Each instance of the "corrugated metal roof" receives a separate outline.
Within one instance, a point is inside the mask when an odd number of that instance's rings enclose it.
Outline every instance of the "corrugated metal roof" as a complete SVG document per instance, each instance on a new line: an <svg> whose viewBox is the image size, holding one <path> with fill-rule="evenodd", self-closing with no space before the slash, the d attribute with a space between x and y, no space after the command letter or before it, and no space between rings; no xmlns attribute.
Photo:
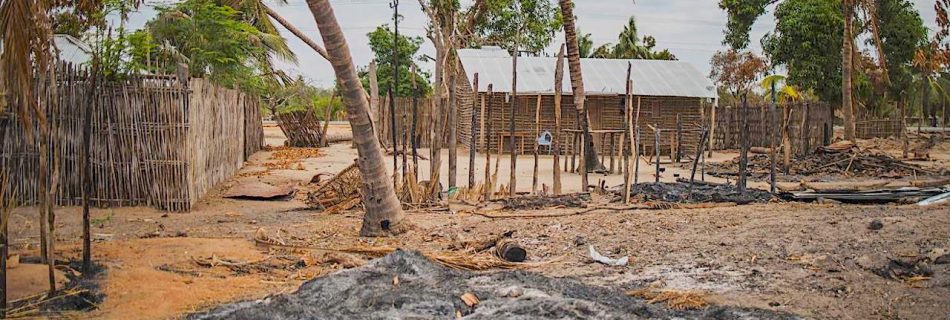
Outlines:
<svg viewBox="0 0 950 320"><path fill-rule="evenodd" d="M626 93L626 74L628 63L632 64L631 80L633 80L633 91L634 95L717 98L714 85L704 75L688 63L679 61L621 59L581 59L585 90L588 95L621 95ZM493 84L493 92L511 92L512 62L510 56L489 55L477 49L459 50L460 61L471 84L475 74L479 74L479 92L485 92L489 83ZM556 61L556 57L518 57L518 94L553 94L554 77ZM565 59L562 91L566 94L570 94L571 90L568 67Z"/></svg>
<svg viewBox="0 0 950 320"><path fill-rule="evenodd" d="M84 42L72 36L64 34L54 34L54 45L58 52L59 59L65 62L69 62L75 64L83 64L91 61L91 55L92 49Z"/></svg>

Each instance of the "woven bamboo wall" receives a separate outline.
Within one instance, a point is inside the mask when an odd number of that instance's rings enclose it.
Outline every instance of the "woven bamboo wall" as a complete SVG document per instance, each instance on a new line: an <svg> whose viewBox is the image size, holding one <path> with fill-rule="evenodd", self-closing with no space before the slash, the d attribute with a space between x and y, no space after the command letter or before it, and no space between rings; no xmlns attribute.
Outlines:
<svg viewBox="0 0 950 320"><path fill-rule="evenodd" d="M122 81L99 81L100 87L90 107L87 103L90 77L86 71L67 66L58 66L56 86L37 86L50 99L44 105L50 132L48 144L54 163L55 198L58 205L75 205L81 202L80 175L83 108L91 107L90 177L93 182L90 197L94 206L105 207L145 205L170 211L187 211L208 188L228 178L236 172L248 155L260 149L263 134L257 100L234 90L218 88L198 79L191 81L190 88L171 76L130 77ZM21 204L35 204L39 193L37 186L39 127L34 120L32 134L28 135L15 115L6 113L7 121L2 122L3 137L0 164L11 173L11 181Z"/></svg>
<svg viewBox="0 0 950 320"><path fill-rule="evenodd" d="M770 134L774 133L781 142L782 124L770 125L768 119L768 106L750 106L744 109L740 107L719 107L716 111L716 128L712 138L716 150L739 149L739 133L740 128L739 113L743 112L747 117L749 128L749 142L751 147L768 147L770 143ZM830 128L832 119L831 111L827 104L821 103L797 103L793 104L780 105L776 113L777 120L782 121L784 109L790 107L789 136L794 153L799 155L811 152L816 147L822 145L831 138L824 132ZM807 119L803 122L803 117L807 112ZM711 109L706 112L711 113Z"/></svg>

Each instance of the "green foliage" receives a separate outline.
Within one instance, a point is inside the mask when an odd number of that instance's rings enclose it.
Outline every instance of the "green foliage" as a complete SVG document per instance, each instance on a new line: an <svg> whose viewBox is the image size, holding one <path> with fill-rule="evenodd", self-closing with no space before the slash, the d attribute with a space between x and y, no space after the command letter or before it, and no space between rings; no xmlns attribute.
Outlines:
<svg viewBox="0 0 950 320"><path fill-rule="evenodd" d="M778 0L719 0L719 8L727 11L728 18L723 44L730 46L733 50L741 50L746 48L750 42L749 35L752 26L759 16L765 13L766 7L770 4L774 3Z"/></svg>
<svg viewBox="0 0 950 320"><path fill-rule="evenodd" d="M591 38L591 33L584 33L578 28L576 32L578 36L578 52L581 57L591 57L593 53L593 42Z"/></svg>
<svg viewBox="0 0 950 320"><path fill-rule="evenodd" d="M475 33L481 38L480 45L496 45L513 52L517 48L522 51L541 52L550 45L557 30L561 29L562 21L558 5L548 0L488 0L487 9L484 21L475 26Z"/></svg>
<svg viewBox="0 0 950 320"><path fill-rule="evenodd" d="M842 33L844 20L840 11L840 0L786 0L777 7L775 30L762 39L763 49L774 65L784 65L788 71L788 83L807 91L812 90L822 101L841 101L841 55Z"/></svg>
<svg viewBox="0 0 950 320"><path fill-rule="evenodd" d="M399 82L395 89L395 95L404 97L412 95L411 77L415 77L418 93L423 96L431 92L432 88L428 82L429 74L421 70L414 60L423 41L422 37L410 37L400 34L397 46L398 50ZM395 35L388 25L381 25L368 34L370 47L374 53L377 64L377 76L380 93L384 96L393 84L393 45ZM365 69L360 72L362 82L367 91L369 91L369 80L368 73ZM410 75L411 65L415 65L416 74Z"/></svg>
<svg viewBox="0 0 950 320"><path fill-rule="evenodd" d="M927 32L919 15L912 2L907 0L876 0L878 24L885 54L888 61L887 70L891 83L890 90L893 95L897 96L909 89L913 80L911 75L912 63L916 49L926 43Z"/></svg>
<svg viewBox="0 0 950 320"><path fill-rule="evenodd" d="M265 34L246 22L239 20L237 11L231 7L216 5L212 0L188 0L169 7L158 7L159 15L147 23L145 28L130 35L128 39L131 46L129 53L132 61L132 68L163 73L174 73L180 63L188 65L192 77L205 77L223 86L246 88L248 81L256 76L264 65L268 64L269 54L266 46L274 35Z"/></svg>
<svg viewBox="0 0 950 320"><path fill-rule="evenodd" d="M672 60L678 60L669 50L655 51L656 44L656 40L653 36L646 35L640 38L637 27L635 17L630 17L627 24L618 36L618 40L617 44L606 43L598 47L587 55L581 50L581 57L622 59ZM586 40L590 42L588 33ZM583 42L583 38L578 41Z"/></svg>

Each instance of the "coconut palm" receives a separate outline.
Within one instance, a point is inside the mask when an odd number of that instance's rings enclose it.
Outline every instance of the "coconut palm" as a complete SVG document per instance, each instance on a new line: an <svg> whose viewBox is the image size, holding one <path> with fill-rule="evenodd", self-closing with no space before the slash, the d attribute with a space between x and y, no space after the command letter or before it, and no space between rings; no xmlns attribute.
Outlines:
<svg viewBox="0 0 950 320"><path fill-rule="evenodd" d="M363 179L362 194L365 213L360 234L364 236L382 236L400 233L405 230L404 214L391 182L388 178L384 165L385 161L369 115L369 103L353 62L346 40L333 12L329 0L308 0L307 2L316 22L324 43L329 58L341 87L341 95L346 106L349 121L351 125L358 154L357 164Z"/></svg>
<svg viewBox="0 0 950 320"><path fill-rule="evenodd" d="M559 0L559 4L561 9L568 56L568 61L573 97L578 116L578 124L583 133L583 143L585 147L584 164L582 172L582 185L584 190L588 185L588 181L587 172L594 171L603 170L604 166L601 164L594 146L592 136L590 132L588 111L585 104L585 95L581 70L578 40L575 23L575 17L573 13L573 4L571 0Z"/></svg>

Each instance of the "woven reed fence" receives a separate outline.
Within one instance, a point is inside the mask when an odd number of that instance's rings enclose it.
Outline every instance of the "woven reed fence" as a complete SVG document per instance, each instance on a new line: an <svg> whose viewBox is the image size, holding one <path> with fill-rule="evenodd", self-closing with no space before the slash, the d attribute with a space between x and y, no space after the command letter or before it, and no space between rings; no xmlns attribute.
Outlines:
<svg viewBox="0 0 950 320"><path fill-rule="evenodd" d="M432 115L433 103L433 99L426 97L417 98L416 138L419 148L428 148L431 144L431 133L435 120ZM412 104L413 99L409 97L397 97L395 100L395 105L397 144L401 146L403 142L410 138L412 129ZM379 135L381 144L388 149L392 145L390 109L389 100L386 96L381 99L378 118L380 122L375 124ZM442 142L447 143L447 139Z"/></svg>
<svg viewBox="0 0 950 320"><path fill-rule="evenodd" d="M50 132L48 144L53 161L51 180L57 205L76 205L81 203L80 174L83 119L83 109L91 107L90 175L93 186L90 192L91 205L102 207L132 206L143 205L171 211L187 211L213 186L231 177L243 164L247 157L260 149L263 139L261 118L257 100L238 91L215 86L202 79L190 79L186 84L172 76L132 76L122 81L99 81L100 85L89 105L90 79L89 72L62 64L57 70L57 79L48 86L38 85L39 92L49 98L45 110ZM34 120L32 134L28 134L14 114L5 114L6 120L1 122L3 133L1 164L11 175L11 183L21 204L36 204L40 193L37 186L39 127Z"/></svg>
<svg viewBox="0 0 950 320"><path fill-rule="evenodd" d="M817 147L829 142L833 119L828 105L823 103L796 103L780 105L776 111L776 119L778 123L772 124L769 120L768 106L750 106L746 108L736 107L719 107L716 111L716 123L712 138L715 150L739 149L740 133L740 122L739 115L741 111L747 118L749 129L749 142L751 147L770 147L770 134L775 134L777 144L781 144L783 125L786 111L789 115L788 124L789 137L793 152L798 155L810 153ZM707 110L706 114L711 114L711 110Z"/></svg>

